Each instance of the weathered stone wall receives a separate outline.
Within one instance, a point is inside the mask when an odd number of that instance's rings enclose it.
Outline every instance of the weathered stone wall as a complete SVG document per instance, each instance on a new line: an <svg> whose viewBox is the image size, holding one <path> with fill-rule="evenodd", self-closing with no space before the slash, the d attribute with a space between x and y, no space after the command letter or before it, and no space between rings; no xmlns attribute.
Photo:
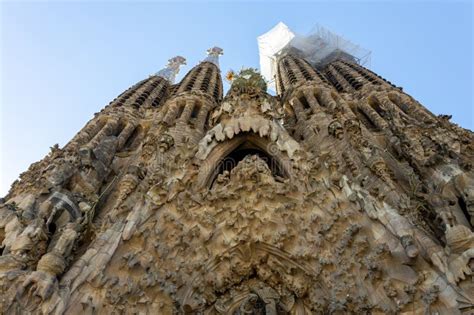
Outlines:
<svg viewBox="0 0 474 315"><path fill-rule="evenodd" d="M217 66L207 61L192 69L179 85L172 86L154 76L125 92L93 118L64 149L54 148L45 159L30 166L0 205L0 238L4 250L0 259L0 307L4 313L74 314L78 313L223 314L324 314L328 313L421 314L452 314L473 312L474 202L473 133L450 123L446 116L436 117L410 96L362 66L336 60L320 71L292 55L279 62L279 96L271 96L251 82L233 87L222 101L222 84Z"/></svg>

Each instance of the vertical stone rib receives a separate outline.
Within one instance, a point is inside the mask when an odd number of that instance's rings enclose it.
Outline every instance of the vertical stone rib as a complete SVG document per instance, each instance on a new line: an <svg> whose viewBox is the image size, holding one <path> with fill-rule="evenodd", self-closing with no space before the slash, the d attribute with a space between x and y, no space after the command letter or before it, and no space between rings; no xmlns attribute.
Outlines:
<svg viewBox="0 0 474 315"><path fill-rule="evenodd" d="M303 70L307 72L311 79L311 80L316 81L320 80L319 79L315 71L312 67L310 67L306 61L302 60L298 60L297 59L298 63L302 69L303 72Z"/></svg>
<svg viewBox="0 0 474 315"><path fill-rule="evenodd" d="M379 114L370 106L366 103L359 103L359 108L371 121L379 130L383 130L389 127L387 124Z"/></svg>
<svg viewBox="0 0 474 315"><path fill-rule="evenodd" d="M121 94L115 99L111 102L112 107L113 106L120 106L125 104L129 98L130 98L137 93L140 88L147 82L147 79L144 79L131 87Z"/></svg>
<svg viewBox="0 0 474 315"><path fill-rule="evenodd" d="M193 99L189 100L186 100L185 103L184 109L179 119L180 122L188 123L193 110L195 105L195 100Z"/></svg>
<svg viewBox="0 0 474 315"><path fill-rule="evenodd" d="M172 124L175 120L179 109L176 101L174 101L168 104L168 110L164 118L164 122L168 124L168 125Z"/></svg>
<svg viewBox="0 0 474 315"><path fill-rule="evenodd" d="M318 101L314 95L312 91L304 91L303 93L307 101L313 110L313 112L315 112L320 109L320 105Z"/></svg>
<svg viewBox="0 0 474 315"><path fill-rule="evenodd" d="M106 137L111 135L115 133L118 127L118 120L116 119L109 119L105 125L87 145L90 148L94 148Z"/></svg>
<svg viewBox="0 0 474 315"><path fill-rule="evenodd" d="M79 146L83 145L90 141L103 127L104 126L104 122L100 120L95 120L89 124L80 132L72 139L68 145L68 149L75 151Z"/></svg>
<svg viewBox="0 0 474 315"><path fill-rule="evenodd" d="M158 106L162 101L163 96L164 98L165 92L164 90L167 88L167 81L165 80L161 80L157 87L153 89L150 95L145 103L147 105L154 106Z"/></svg>
<svg viewBox="0 0 474 315"><path fill-rule="evenodd" d="M190 71L185 77L182 82L181 82L179 87L178 92L179 93L183 92L187 90L187 86L192 82L190 81L195 81L192 83L191 90L195 85L196 87L196 79L197 77L201 72L203 70L201 65L197 66L190 70Z"/></svg>
<svg viewBox="0 0 474 315"><path fill-rule="evenodd" d="M294 57L290 56L288 56L287 59L290 67L296 79L296 82L303 82L307 80L305 76L303 74Z"/></svg>
<svg viewBox="0 0 474 315"><path fill-rule="evenodd" d="M302 121L306 120L306 115L304 112L304 107L302 103L296 98L293 98L290 102L293 108L298 121Z"/></svg>
<svg viewBox="0 0 474 315"><path fill-rule="evenodd" d="M277 93L280 95L284 93L285 92L285 88L283 82L282 73L280 65L278 63L277 67L276 82Z"/></svg>
<svg viewBox="0 0 474 315"><path fill-rule="evenodd" d="M213 95L214 93L215 88L217 83L218 76L217 71L212 71L211 79L210 80L207 91L205 91L209 94Z"/></svg>
<svg viewBox="0 0 474 315"><path fill-rule="evenodd" d="M125 105L135 105L135 104L139 105L143 104L146 98L153 87L157 79L156 77L148 79L146 83L138 89L137 90L124 104ZM139 99L143 99L142 101Z"/></svg>
<svg viewBox="0 0 474 315"><path fill-rule="evenodd" d="M213 95L216 101L220 100L222 97L223 92L222 81L219 72L216 72L216 77L217 83L216 81L215 89Z"/></svg>
<svg viewBox="0 0 474 315"><path fill-rule="evenodd" d="M196 77L196 79L193 86L193 90L195 88L198 90L200 90L207 72L208 70L209 64L208 66L207 64L203 66L202 69Z"/></svg>
<svg viewBox="0 0 474 315"><path fill-rule="evenodd" d="M278 73L279 73L281 79L280 81L281 89L282 93L288 89L291 85L291 82L287 67L285 64L284 59L280 60L278 68L279 69Z"/></svg>
<svg viewBox="0 0 474 315"><path fill-rule="evenodd" d="M118 139L117 151L122 149L129 138L131 134L132 134L136 127L136 124L129 122L128 122L124 128L120 133L117 139Z"/></svg>
<svg viewBox="0 0 474 315"><path fill-rule="evenodd" d="M420 109L418 105L411 99L407 96L403 94L399 93L389 93L389 97L395 104L395 105L408 115L413 118L422 117L424 121L432 123L434 120L432 116L427 113L422 109Z"/></svg>
<svg viewBox="0 0 474 315"><path fill-rule="evenodd" d="M317 72L306 60L299 58L294 57L294 61L299 68L304 77L307 81L315 81L319 83L323 83L322 77L317 73Z"/></svg>
<svg viewBox="0 0 474 315"><path fill-rule="evenodd" d="M195 125L198 130L203 131L205 126L206 121L209 111L209 106L206 104L204 104L201 108L197 118L196 121Z"/></svg>
<svg viewBox="0 0 474 315"><path fill-rule="evenodd" d="M327 108L332 111L337 107L337 103L336 103L328 90L323 90L319 95L320 102L319 103L323 106Z"/></svg>
<svg viewBox="0 0 474 315"><path fill-rule="evenodd" d="M206 71L204 72L201 80L199 86L199 90L205 93L209 93L211 78L212 80L213 71L212 67L206 67Z"/></svg>
<svg viewBox="0 0 474 315"><path fill-rule="evenodd" d="M377 96L376 98L381 106L388 111L389 111L399 116L400 114L405 115L407 115L391 101L388 96L384 95L380 97Z"/></svg>

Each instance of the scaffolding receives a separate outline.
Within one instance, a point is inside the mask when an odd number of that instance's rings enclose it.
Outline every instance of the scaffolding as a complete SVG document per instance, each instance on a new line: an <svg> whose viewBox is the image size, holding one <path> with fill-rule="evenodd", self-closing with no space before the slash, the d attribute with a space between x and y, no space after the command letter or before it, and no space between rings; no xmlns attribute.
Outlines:
<svg viewBox="0 0 474 315"><path fill-rule="evenodd" d="M284 23L279 22L276 26L266 33L257 38L259 48L260 66L261 73L268 82L269 88L275 90L275 79L277 64L277 59L281 56L291 52L291 53L303 58L316 68L322 68L326 64L336 59L343 59L358 63L364 66L369 66L371 52L351 42L319 25L315 26L308 35L300 35L293 33Z"/></svg>

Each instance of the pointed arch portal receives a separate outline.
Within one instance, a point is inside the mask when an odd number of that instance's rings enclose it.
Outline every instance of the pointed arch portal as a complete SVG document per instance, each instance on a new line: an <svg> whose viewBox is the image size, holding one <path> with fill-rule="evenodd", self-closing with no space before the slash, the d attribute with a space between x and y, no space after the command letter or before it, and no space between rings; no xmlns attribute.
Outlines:
<svg viewBox="0 0 474 315"><path fill-rule="evenodd" d="M218 144L207 157L205 161L202 165L199 173L197 186L200 188L204 187L211 188L217 176L225 171L230 171L242 160L249 155L256 155L265 162L271 171L273 176L277 178L290 178L290 159L279 151L276 144L267 138L261 137L258 134L250 133L245 134L241 134L234 138Z"/></svg>

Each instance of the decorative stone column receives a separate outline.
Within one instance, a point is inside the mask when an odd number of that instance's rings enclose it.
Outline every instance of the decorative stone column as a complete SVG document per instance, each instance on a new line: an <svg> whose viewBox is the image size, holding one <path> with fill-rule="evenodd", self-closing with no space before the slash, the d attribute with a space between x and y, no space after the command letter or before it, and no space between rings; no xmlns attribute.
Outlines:
<svg viewBox="0 0 474 315"><path fill-rule="evenodd" d="M118 137L117 149L120 150L122 149L129 138L131 134L132 134L136 127L136 124L131 122L128 122L124 128L120 133Z"/></svg>
<svg viewBox="0 0 474 315"><path fill-rule="evenodd" d="M179 119L179 121L185 123L189 122L189 120L190 118L195 105L195 100L193 99L188 99L190 100L186 100L185 103L184 109Z"/></svg>

